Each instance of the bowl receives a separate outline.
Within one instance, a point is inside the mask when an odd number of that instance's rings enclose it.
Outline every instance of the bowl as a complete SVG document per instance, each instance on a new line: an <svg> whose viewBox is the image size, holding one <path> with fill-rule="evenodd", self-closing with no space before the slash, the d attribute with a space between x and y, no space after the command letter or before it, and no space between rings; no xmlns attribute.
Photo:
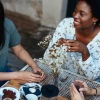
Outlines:
<svg viewBox="0 0 100 100"><path fill-rule="evenodd" d="M25 83L27 84L23 84L20 88L19 90L22 95L28 100L39 100L37 99L41 98L41 85L37 83Z"/></svg>
<svg viewBox="0 0 100 100"><path fill-rule="evenodd" d="M11 92L12 93L16 95L14 96L17 97L13 100L19 100L20 98L20 92L16 89L12 87L2 87L4 88L0 88L0 95L1 99L0 100L3 98L1 97L5 94L3 92L5 91L6 92L5 95L9 94L8 95L8 99ZM11 93L11 96L10 97L13 95Z"/></svg>

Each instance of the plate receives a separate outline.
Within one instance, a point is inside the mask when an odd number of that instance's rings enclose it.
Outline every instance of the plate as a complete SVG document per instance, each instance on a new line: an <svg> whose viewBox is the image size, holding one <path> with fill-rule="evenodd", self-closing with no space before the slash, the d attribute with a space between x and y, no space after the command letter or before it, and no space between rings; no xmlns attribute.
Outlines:
<svg viewBox="0 0 100 100"><path fill-rule="evenodd" d="M20 92L16 89L12 87L2 87L4 88L0 88L0 95L1 99L4 93L3 92L4 89L9 90L10 90L16 93L15 97L16 95L16 99L13 100L19 100L20 96Z"/></svg>

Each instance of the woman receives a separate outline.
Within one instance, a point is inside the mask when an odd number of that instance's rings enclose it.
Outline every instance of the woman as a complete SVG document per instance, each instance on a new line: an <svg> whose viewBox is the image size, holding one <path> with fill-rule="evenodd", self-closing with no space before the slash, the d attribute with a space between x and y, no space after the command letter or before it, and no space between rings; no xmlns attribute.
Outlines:
<svg viewBox="0 0 100 100"><path fill-rule="evenodd" d="M56 53L57 56L56 55L56 60L63 51L63 49L61 50L62 52L59 53L57 50L58 47L62 47L60 48L66 47L66 52L63 53L64 56L63 60L63 64L61 65L64 69L69 70L75 73L77 73L88 78L92 80L95 80L100 74L100 33L100 12L100 0L79 0L78 4L77 4L75 9L73 13L73 18L66 18L62 21L60 23L56 29L56 30L50 43L44 55L44 58L48 65L53 56L54 58ZM51 57L52 52L54 52L54 55ZM56 44L56 48L55 46Z"/></svg>
<svg viewBox="0 0 100 100"><path fill-rule="evenodd" d="M87 95L100 95L100 87L96 88L92 88L88 87L88 86L85 82L78 80L75 81L76 84L79 84L83 87L80 87L79 91L78 91L73 83L71 84L70 89L71 100L85 100L83 93L85 93Z"/></svg>
<svg viewBox="0 0 100 100"><path fill-rule="evenodd" d="M44 73L36 64L32 59L25 49L20 45L21 40L19 35L13 23L8 19L4 17L4 9L2 4L0 1L0 87L4 82L2 81L14 79L18 80L22 82L40 82L42 79L43 81L44 75L45 77ZM17 57L18 57L30 66L32 67L34 73L31 72L19 71L21 72L9 72L8 74L7 70L7 66L8 52L9 46ZM39 72L43 75L39 75L35 74L37 72Z"/></svg>

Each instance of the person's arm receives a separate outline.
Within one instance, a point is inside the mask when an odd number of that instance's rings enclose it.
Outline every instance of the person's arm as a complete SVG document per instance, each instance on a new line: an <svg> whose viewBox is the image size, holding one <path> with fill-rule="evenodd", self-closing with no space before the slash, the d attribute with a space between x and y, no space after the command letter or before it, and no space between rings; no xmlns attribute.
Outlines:
<svg viewBox="0 0 100 100"><path fill-rule="evenodd" d="M40 75L34 74L32 72L22 71L17 71L15 72L0 72L0 81L9 80L16 80L20 83L23 84L29 82L38 82L42 81L42 79Z"/></svg>
<svg viewBox="0 0 100 100"><path fill-rule="evenodd" d="M43 79L45 76L44 72L39 68L32 58L29 54L21 45L17 45L17 46L12 47L12 49L15 55L27 64L31 67L32 67L32 68L35 74L38 70L41 74L41 78Z"/></svg>
<svg viewBox="0 0 100 100"><path fill-rule="evenodd" d="M27 64L33 68L39 67L37 65L32 58L28 52L19 44L19 45L12 47L12 49L15 55Z"/></svg>
<svg viewBox="0 0 100 100"><path fill-rule="evenodd" d="M13 74L16 72L8 72L10 73L4 72L0 72L0 81L9 80L16 79L16 76Z"/></svg>
<svg viewBox="0 0 100 100"><path fill-rule="evenodd" d="M92 88L88 87L91 89L91 93L87 95L96 95L100 96L100 87Z"/></svg>
<svg viewBox="0 0 100 100"><path fill-rule="evenodd" d="M92 88L87 85L86 82L84 82L80 80L76 80L75 79L74 84L78 84L80 88L79 87L79 91L83 92L88 95L100 95L100 87ZM96 90L97 88L97 92Z"/></svg>

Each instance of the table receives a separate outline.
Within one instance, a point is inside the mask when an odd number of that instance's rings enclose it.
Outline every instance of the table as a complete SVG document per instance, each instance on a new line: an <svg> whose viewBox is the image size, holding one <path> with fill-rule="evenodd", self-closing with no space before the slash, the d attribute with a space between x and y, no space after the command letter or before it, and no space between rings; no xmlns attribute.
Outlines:
<svg viewBox="0 0 100 100"><path fill-rule="evenodd" d="M74 80L79 79L85 81L89 86L94 87L100 86L100 83L98 82L91 81L86 78L79 75L71 72L67 70L64 70L62 69L59 74L58 81L58 85L57 83L59 90L60 90L59 95L63 96L69 99L70 99L69 88L70 85ZM52 69L46 65L41 63L38 61L36 61L37 65L42 69L43 69L46 74L47 78L41 82L40 83L41 85L50 84L54 84L54 74L52 73ZM14 87L18 89L19 89L20 85L16 80L11 80L11 81L5 84L4 86L9 86ZM100 100L100 99L99 95L98 97L93 96L89 96L85 95L85 99L88 100ZM32 71L32 69L27 65L21 70ZM42 100L44 100L43 97ZM52 100L54 99L49 99Z"/></svg>

